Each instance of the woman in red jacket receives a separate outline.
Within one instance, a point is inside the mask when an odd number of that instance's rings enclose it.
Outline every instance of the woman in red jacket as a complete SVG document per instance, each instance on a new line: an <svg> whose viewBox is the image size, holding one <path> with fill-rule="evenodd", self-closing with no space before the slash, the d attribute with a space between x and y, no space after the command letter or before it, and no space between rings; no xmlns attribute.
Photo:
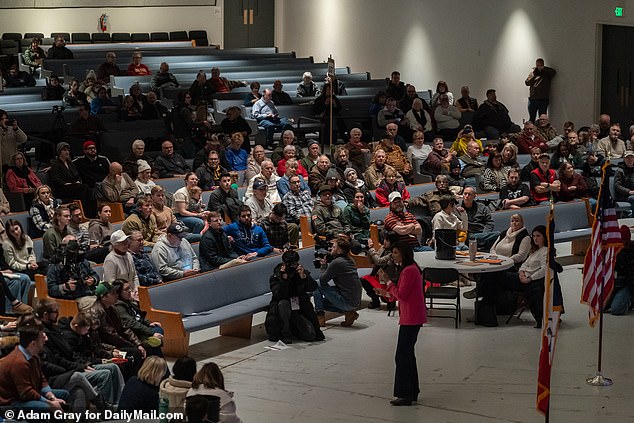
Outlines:
<svg viewBox="0 0 634 423"><path fill-rule="evenodd" d="M420 328L426 321L426 309L424 297L421 270L415 262L413 249L409 244L400 242L392 248L392 260L402 268L397 285L389 280L386 289L375 289L378 295L389 295L395 297L399 302L400 317L399 322L400 327L395 358L396 366L394 388L395 399L390 402L395 406L408 406L417 400L420 391L415 350L415 346Z"/></svg>
<svg viewBox="0 0 634 423"><path fill-rule="evenodd" d="M403 201L409 200L410 196L405 184L401 179L401 181L397 180L397 172L393 168L389 168L384 171L384 178L377 187L375 191L376 200L378 207L386 207L390 205L389 196L392 192L399 192Z"/></svg>

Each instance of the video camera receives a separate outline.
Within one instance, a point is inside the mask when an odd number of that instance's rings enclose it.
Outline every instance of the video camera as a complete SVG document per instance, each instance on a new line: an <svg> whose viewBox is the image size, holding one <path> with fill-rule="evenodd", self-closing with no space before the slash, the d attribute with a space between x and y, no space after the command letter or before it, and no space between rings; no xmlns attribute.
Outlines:
<svg viewBox="0 0 634 423"><path fill-rule="evenodd" d="M315 248L314 259L313 263L316 269L319 269L321 266L321 259L325 258L329 264L334 258L330 252L330 245L329 240L319 236L315 236Z"/></svg>
<svg viewBox="0 0 634 423"><path fill-rule="evenodd" d="M51 261L55 264L60 264L63 266L67 266L80 263L85 259L85 250L81 246L76 240L72 240L65 244L61 244L57 249Z"/></svg>

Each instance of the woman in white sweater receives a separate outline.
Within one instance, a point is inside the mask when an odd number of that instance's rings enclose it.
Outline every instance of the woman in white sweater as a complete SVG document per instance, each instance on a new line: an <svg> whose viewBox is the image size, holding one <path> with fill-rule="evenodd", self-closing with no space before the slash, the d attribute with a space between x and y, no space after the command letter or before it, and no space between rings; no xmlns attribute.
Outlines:
<svg viewBox="0 0 634 423"><path fill-rule="evenodd" d="M524 225L523 217L519 214L512 214L510 221L510 227L505 231L501 233L498 239L491 248L490 253L494 255L498 255L510 257L513 261L517 270L526 259L531 251L531 237Z"/></svg>
<svg viewBox="0 0 634 423"><path fill-rule="evenodd" d="M543 308L544 280L546 273L548 249L546 245L546 226L540 225L533 229L531 236L531 248L528 256L517 271L511 270L489 274L479 288L479 293L483 298L482 302L489 306L496 307L496 299L501 291L508 291L517 292L522 296L528 299L531 312L536 321L536 327L541 327Z"/></svg>

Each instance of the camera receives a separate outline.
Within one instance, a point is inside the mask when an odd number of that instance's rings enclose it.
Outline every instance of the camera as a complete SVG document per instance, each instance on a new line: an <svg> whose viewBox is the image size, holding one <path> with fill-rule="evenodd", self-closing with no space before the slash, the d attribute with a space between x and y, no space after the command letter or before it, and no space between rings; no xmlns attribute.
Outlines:
<svg viewBox="0 0 634 423"><path fill-rule="evenodd" d="M61 114L64 112L65 108L64 106L55 105L53 106L52 107L52 114Z"/></svg>
<svg viewBox="0 0 634 423"><path fill-rule="evenodd" d="M313 263L316 269L319 269L321 266L321 261L324 257L329 264L334 258L330 252L327 248L317 248L315 251L314 255L314 259Z"/></svg>
<svg viewBox="0 0 634 423"><path fill-rule="evenodd" d="M85 251L76 240L72 240L65 244L60 245L52 258L52 262L55 264L60 264L65 267L73 266L78 264L84 261L85 257Z"/></svg>

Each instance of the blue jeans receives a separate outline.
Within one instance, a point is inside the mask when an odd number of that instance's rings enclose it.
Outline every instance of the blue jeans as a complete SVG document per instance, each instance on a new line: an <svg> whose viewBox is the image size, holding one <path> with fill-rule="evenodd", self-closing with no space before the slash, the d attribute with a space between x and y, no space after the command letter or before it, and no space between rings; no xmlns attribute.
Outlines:
<svg viewBox="0 0 634 423"><path fill-rule="evenodd" d="M266 132L266 138L268 146L273 144L273 137L275 132L281 132L288 129L292 129L292 127L286 118L281 118L276 121L272 121L264 119L258 122L258 125L263 127Z"/></svg>
<svg viewBox="0 0 634 423"><path fill-rule="evenodd" d="M500 231L492 231L490 232L472 233L468 236L470 240L476 240L479 251L484 251L488 252L491 248L500 235Z"/></svg>
<svg viewBox="0 0 634 423"><path fill-rule="evenodd" d="M204 227L204 223L203 219L197 217L191 216L183 216L179 214L175 214L175 217L187 226L192 232L192 234L200 234L200 233Z"/></svg>
<svg viewBox="0 0 634 423"><path fill-rule="evenodd" d="M343 297L334 286L318 284L317 288L313 293L315 305L315 309L317 313L322 313L326 310L328 311L345 313L346 312L355 310L356 307L348 305Z"/></svg>
<svg viewBox="0 0 634 423"><path fill-rule="evenodd" d="M37 400L39 401L15 401L11 403L12 407L23 409L30 409L42 411L46 411L50 410L49 406L47 403ZM63 399L61 400L68 401L70 397L69 392L63 389L51 389L56 398Z"/></svg>
<svg viewBox="0 0 634 423"><path fill-rule="evenodd" d="M612 315L622 315L627 314L631 305L631 297L630 290L626 287L617 290L612 298L610 311Z"/></svg>
<svg viewBox="0 0 634 423"><path fill-rule="evenodd" d="M18 279L5 277L7 287L13 296L19 301L25 304L28 304L28 296L30 288L34 284L31 280L26 274L20 273L13 273L20 277ZM5 299L5 310L11 310L11 302L7 299Z"/></svg>
<svg viewBox="0 0 634 423"><path fill-rule="evenodd" d="M96 371L86 373L86 377L99 393L101 393L106 401L111 404L117 404L122 393L125 382L118 365L111 363L106 364L99 364L91 366L96 369ZM103 372L108 372L107 377Z"/></svg>

